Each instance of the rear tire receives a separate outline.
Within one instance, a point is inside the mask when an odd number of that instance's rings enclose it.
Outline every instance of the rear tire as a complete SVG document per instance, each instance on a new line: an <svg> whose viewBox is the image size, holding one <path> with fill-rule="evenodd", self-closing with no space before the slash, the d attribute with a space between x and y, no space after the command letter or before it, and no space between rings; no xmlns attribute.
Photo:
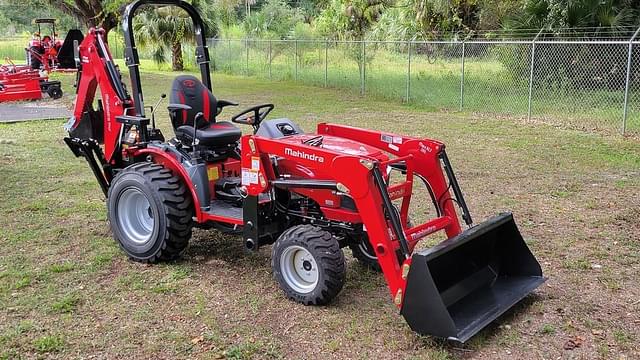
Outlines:
<svg viewBox="0 0 640 360"><path fill-rule="evenodd" d="M40 60L33 54L35 53L41 56L42 55L44 54L44 50L42 47L32 46L28 52L27 54L28 60L29 65L30 63L31 69L38 70L40 69L42 64Z"/></svg>
<svg viewBox="0 0 640 360"><path fill-rule="evenodd" d="M331 233L311 225L298 225L290 228L280 235L272 250L272 267L275 278L278 282L288 298L307 305L323 305L332 301L342 289L346 278L346 270L344 256L338 242Z"/></svg>
<svg viewBox="0 0 640 360"><path fill-rule="evenodd" d="M160 165L152 163L137 163L126 168L117 175L110 186L107 203L108 216L114 237L125 252L133 261L154 263L159 261L176 259L185 251L192 234L192 216L193 210L190 196L182 180Z"/></svg>

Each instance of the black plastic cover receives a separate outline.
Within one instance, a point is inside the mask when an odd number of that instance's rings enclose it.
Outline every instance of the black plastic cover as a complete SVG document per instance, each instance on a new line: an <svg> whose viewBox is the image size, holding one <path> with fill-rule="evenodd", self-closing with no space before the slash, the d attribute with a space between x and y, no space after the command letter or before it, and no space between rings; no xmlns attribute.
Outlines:
<svg viewBox="0 0 640 360"><path fill-rule="evenodd" d="M279 119L274 119L265 121L261 123L256 135L261 136L267 138L275 139L280 138L287 136L299 134L303 134L304 132L298 125L291 120L286 118Z"/></svg>
<svg viewBox="0 0 640 360"><path fill-rule="evenodd" d="M74 41L77 41L78 44L81 43L84 37L81 31L76 29L69 30L61 48L58 53L57 58L59 64L59 68L66 69L72 69L76 68L76 65L74 57Z"/></svg>

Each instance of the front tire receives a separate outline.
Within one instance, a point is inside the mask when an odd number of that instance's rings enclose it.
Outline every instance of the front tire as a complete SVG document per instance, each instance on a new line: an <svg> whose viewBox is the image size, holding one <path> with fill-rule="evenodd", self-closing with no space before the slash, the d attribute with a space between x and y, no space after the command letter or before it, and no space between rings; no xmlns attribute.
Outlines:
<svg viewBox="0 0 640 360"><path fill-rule="evenodd" d="M108 216L114 237L122 248L132 260L140 262L148 262L153 263L164 260L173 260L179 257L185 250L192 233L192 215L193 211L191 199L183 182L169 170L160 165L151 163L139 163L130 166L121 171L114 179L109 189L107 204Z"/></svg>
<svg viewBox="0 0 640 360"><path fill-rule="evenodd" d="M287 296L289 298L306 305L323 305L332 301L342 289L346 278L346 271L344 255L337 240L333 237L331 233L311 225L298 225L290 228L280 235L272 250L272 267L274 276Z"/></svg>

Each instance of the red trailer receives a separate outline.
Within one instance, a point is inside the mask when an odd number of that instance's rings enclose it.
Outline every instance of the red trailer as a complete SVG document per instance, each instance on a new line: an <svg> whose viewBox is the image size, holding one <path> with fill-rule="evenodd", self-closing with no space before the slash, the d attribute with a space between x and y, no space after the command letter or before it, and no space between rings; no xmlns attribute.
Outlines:
<svg viewBox="0 0 640 360"><path fill-rule="evenodd" d="M50 81L47 74L33 69L27 65L17 65L7 59L8 64L0 65L0 102L13 101L37 100L42 98L42 93L46 92L48 96L54 99L60 98L63 94L60 81Z"/></svg>

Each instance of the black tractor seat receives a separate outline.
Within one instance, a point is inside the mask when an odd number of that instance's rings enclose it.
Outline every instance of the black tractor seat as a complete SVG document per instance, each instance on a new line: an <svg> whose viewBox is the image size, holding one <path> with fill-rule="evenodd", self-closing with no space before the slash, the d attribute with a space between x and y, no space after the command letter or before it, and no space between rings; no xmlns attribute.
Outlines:
<svg viewBox="0 0 640 360"><path fill-rule="evenodd" d="M237 105L231 102L222 100L218 101L207 87L197 78L191 75L183 75L176 77L173 81L169 107L171 120L177 139L185 145L189 146L193 143L194 129L194 120L196 124L196 136L199 146L214 148L224 148L237 142L242 134L241 130L232 123L224 121L216 121L216 117L224 106ZM203 115L198 116L198 112Z"/></svg>
<svg viewBox="0 0 640 360"><path fill-rule="evenodd" d="M230 122L222 121L211 124L209 127L201 128L196 130L196 137L198 140L198 145L215 148L222 147L232 144L238 141L242 134L240 129ZM193 144L193 136L194 130L193 126L184 125L175 129L176 136L183 144L188 145Z"/></svg>

